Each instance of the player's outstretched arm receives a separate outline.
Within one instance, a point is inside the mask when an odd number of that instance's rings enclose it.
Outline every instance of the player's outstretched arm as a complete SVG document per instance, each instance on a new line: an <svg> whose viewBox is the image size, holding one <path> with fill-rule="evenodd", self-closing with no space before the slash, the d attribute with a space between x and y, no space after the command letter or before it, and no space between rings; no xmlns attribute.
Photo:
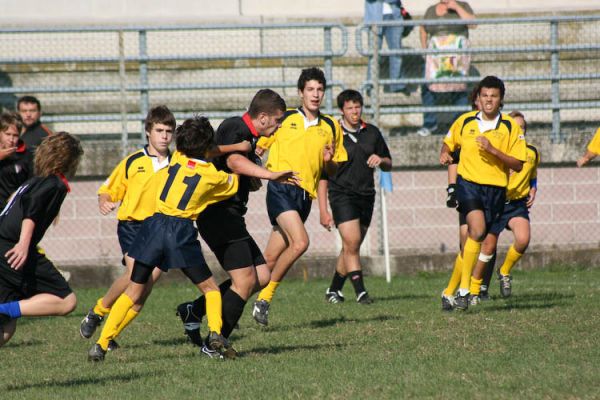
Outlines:
<svg viewBox="0 0 600 400"><path fill-rule="evenodd" d="M239 154L232 154L227 159L227 165L231 170L233 172L242 175L281 182L288 182L298 184L300 179L298 177L296 172L292 171L286 171L274 172L267 169L254 163L247 158Z"/></svg>
<svg viewBox="0 0 600 400"><path fill-rule="evenodd" d="M587 164L592 160L598 156L599 155L588 150L586 150L586 153L577 160L577 167L581 168Z"/></svg>
<svg viewBox="0 0 600 400"><path fill-rule="evenodd" d="M238 143L226 145L217 145L210 149L208 153L207 158L212 158L221 156L225 154L238 152L243 153L248 153L252 151L252 144L248 141L243 141Z"/></svg>

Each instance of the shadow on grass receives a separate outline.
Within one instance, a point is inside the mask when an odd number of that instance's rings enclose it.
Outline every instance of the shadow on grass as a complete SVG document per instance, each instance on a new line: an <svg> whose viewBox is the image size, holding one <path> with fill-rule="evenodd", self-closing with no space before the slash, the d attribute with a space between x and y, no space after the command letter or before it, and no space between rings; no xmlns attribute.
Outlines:
<svg viewBox="0 0 600 400"><path fill-rule="evenodd" d="M432 297L431 295L427 294L404 294L400 295L393 295L384 297L378 296L373 298L376 303L379 302L383 302L399 300L410 300L427 299L431 299Z"/></svg>
<svg viewBox="0 0 600 400"><path fill-rule="evenodd" d="M351 346L355 345L355 343L345 343L343 344L334 344L304 345L278 346L265 347L261 347L255 348L250 351L240 353L240 356L271 354L277 354L287 352L302 350L320 350L325 349L330 350L333 348L338 349L342 349Z"/></svg>
<svg viewBox="0 0 600 400"><path fill-rule="evenodd" d="M545 292L547 293L539 293L521 294L514 296L514 299L521 301L521 300L526 301L542 301L557 300L572 299L576 296L572 293Z"/></svg>
<svg viewBox="0 0 600 400"><path fill-rule="evenodd" d="M33 347L42 345L44 342L37 339L31 339L33 340L29 340L21 342L9 342L6 347L24 348L29 347Z"/></svg>
<svg viewBox="0 0 600 400"><path fill-rule="evenodd" d="M33 383L13 384L9 384L5 386L5 390L10 391L18 391L36 388L67 387L90 385L101 385L124 381L126 382L131 380L138 379L150 374L143 374L136 372L127 373L102 377L82 377L73 379L49 381Z"/></svg>
<svg viewBox="0 0 600 400"><path fill-rule="evenodd" d="M343 323L357 323L380 322L392 320L399 320L401 316L393 315L379 315L366 318L355 318L342 316L334 318L314 320L309 322L298 324L263 327L254 328L264 331L271 332L282 332L301 329L319 329L331 327Z"/></svg>
<svg viewBox="0 0 600 400"><path fill-rule="evenodd" d="M178 338L171 337L173 338L157 339L152 340L152 343L157 345L166 346L178 346L187 344L191 344L187 337L176 337ZM134 347L136 346L131 346Z"/></svg>

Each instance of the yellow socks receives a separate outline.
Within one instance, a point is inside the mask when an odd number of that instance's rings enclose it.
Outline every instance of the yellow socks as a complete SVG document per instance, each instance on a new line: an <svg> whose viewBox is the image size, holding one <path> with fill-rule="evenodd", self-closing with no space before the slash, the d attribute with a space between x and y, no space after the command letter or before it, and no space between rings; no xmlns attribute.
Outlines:
<svg viewBox="0 0 600 400"><path fill-rule="evenodd" d="M277 289L277 288L280 284L280 282L278 282L270 281L266 287L262 290L257 298L257 300L264 300L270 303Z"/></svg>
<svg viewBox="0 0 600 400"><path fill-rule="evenodd" d="M221 335L222 321L222 300L220 291L209 291L204 294L206 302L206 313L209 332L215 332Z"/></svg>
<svg viewBox="0 0 600 400"><path fill-rule="evenodd" d="M477 262L478 258L481 248L481 242L478 242L468 237L464 245L463 256L463 263L460 286L461 295L465 295L470 289L471 277L474 268Z"/></svg>
<svg viewBox="0 0 600 400"><path fill-rule="evenodd" d="M97 301L97 302L93 309L93 312L98 315L102 317L103 317L110 312L110 307L108 308L104 307L102 302L103 300L103 298L99 298Z"/></svg>
<svg viewBox="0 0 600 400"><path fill-rule="evenodd" d="M483 281L483 277L482 279L477 279L471 276L470 293L473 296L479 295L480 293L480 289Z"/></svg>
<svg viewBox="0 0 600 400"><path fill-rule="evenodd" d="M505 275L509 275L515 263L519 261L523 254L519 253L515 250L514 245L511 245L507 252L505 260L503 264L500 269L500 274Z"/></svg>
<svg viewBox="0 0 600 400"><path fill-rule="evenodd" d="M139 314L139 312L134 310L132 307L131 309L129 309L124 319L118 327L114 337L116 337L120 335L121 331L131 323Z"/></svg>
<svg viewBox="0 0 600 400"><path fill-rule="evenodd" d="M449 296L454 296L455 293L459 285L461 280L462 266L462 262L463 262L461 253L459 252L455 260L454 266L450 280L447 287L444 291L444 295Z"/></svg>
<svg viewBox="0 0 600 400"><path fill-rule="evenodd" d="M130 297L123 293L117 300L111 309L103 329L100 337L97 342L105 351L107 350L109 341L115 337L119 326L122 324L126 317L128 312L134 304Z"/></svg>

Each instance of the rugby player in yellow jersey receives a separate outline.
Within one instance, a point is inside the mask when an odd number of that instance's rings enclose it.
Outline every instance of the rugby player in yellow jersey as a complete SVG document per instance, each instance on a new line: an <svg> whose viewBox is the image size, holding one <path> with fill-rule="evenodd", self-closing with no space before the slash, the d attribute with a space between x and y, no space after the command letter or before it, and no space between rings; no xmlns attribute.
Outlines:
<svg viewBox="0 0 600 400"><path fill-rule="evenodd" d="M302 105L298 108L287 111L281 126L271 138L260 139L257 146L270 149L266 168L272 171L295 170L300 180L298 185L269 181L267 191L267 209L273 228L264 254L271 276L269 283L259 294L253 308L253 318L261 325L268 326L268 315L270 304L277 288L292 265L309 247L309 239L304 224L310 212L312 199L316 198L318 185L323 172L331 176L336 172L338 162L347 161L347 154L343 144L343 136L338 122L331 117L320 113L320 107L326 88L326 81L323 71L315 67L302 70L297 85Z"/></svg>
<svg viewBox="0 0 600 400"><path fill-rule="evenodd" d="M533 205L537 191L537 168L541 159L537 150L532 144L527 144L527 158L520 173L514 172L510 174L508 186L506 192L506 202L501 217L494 221L482 245L481 252L471 280L470 292L471 296L470 305L478 305L482 298L481 293L486 294L493 267L498 237L505 228L511 230L514 236L514 242L509 248L504 262L499 270L500 290L502 297L510 297L512 289L512 279L510 273L513 267L519 260L527 248L530 240L530 233L529 208ZM526 122L522 112L514 111L509 114L520 126L524 135L526 132ZM490 269L487 282L483 286L486 269Z"/></svg>
<svg viewBox="0 0 600 400"><path fill-rule="evenodd" d="M125 157L117 166L98 191L98 200L100 213L105 216L119 206L117 217L118 221L117 234L126 269L120 277L115 280L105 295L97 300L95 306L91 308L80 324L80 335L84 338L90 338L109 312L112 306L128 285L133 267L133 259L128 256L128 251L144 220L154 214L156 203L157 181L157 172L168 166L170 154L169 149L176 124L175 118L167 106L161 105L153 108L149 111L145 120L145 127L148 144L141 149ZM160 268L155 268L142 296L138 304L134 305L119 328L115 337L138 315L155 282L160 276L161 272ZM219 147L212 152L243 151L246 146L250 150L250 143ZM113 337L108 348L112 350L118 347Z"/></svg>
<svg viewBox="0 0 600 400"><path fill-rule="evenodd" d="M206 309L209 332L206 345L212 350L222 352L225 356L234 357L235 353L221 333L222 319L222 305L220 292L204 259L193 222L208 205L229 198L238 191L238 175L231 175L221 171L217 171L213 164L205 161L208 151L214 147L214 131L207 118L197 117L185 121L175 132L176 150L171 159L168 169L161 170L158 175L156 212L144 221L129 250L129 255L134 261L130 282L124 292L117 300L113 306L98 341L88 352L88 360L93 361L102 361L108 348L108 344L114 337L130 310L144 295L145 286L151 276L155 265L165 271L177 267L204 293L206 300Z"/></svg>
<svg viewBox="0 0 600 400"><path fill-rule="evenodd" d="M103 297L99 298L80 324L80 335L84 338L90 338L118 298L128 285L133 267L133 259L128 256L128 251L144 220L154 214L156 203L156 172L169 165L169 147L176 124L175 117L165 105L153 107L148 113L144 123L148 145L124 158L113 171L98 191L98 201L100 213L105 216L118 207L117 219L118 219L117 233L126 269L120 277L116 279ZM116 336L138 315L154 283L160 276L161 270L156 267L138 303L132 307L117 332ZM118 346L113 339L107 349L112 350Z"/></svg>
<svg viewBox="0 0 600 400"><path fill-rule="evenodd" d="M598 128L595 133L592 139L588 145L586 151L577 161L577 167L582 167L598 156L600 153L600 128Z"/></svg>
<svg viewBox="0 0 600 400"><path fill-rule="evenodd" d="M455 309L466 310L468 306L471 275L481 249L481 244L493 222L501 214L504 205L509 169L517 172L521 170L526 159L526 145L521 129L512 118L500 112L505 92L504 84L498 77L487 76L479 84L479 95L481 111L473 111L463 114L454 122L444 140L440 154L440 164L449 165L452 161L452 152L460 147L461 153L458 167L457 190L458 210L466 215L468 234L462 253L462 265L455 263L455 269L461 270L458 294L455 299ZM453 272L454 277L459 275Z"/></svg>

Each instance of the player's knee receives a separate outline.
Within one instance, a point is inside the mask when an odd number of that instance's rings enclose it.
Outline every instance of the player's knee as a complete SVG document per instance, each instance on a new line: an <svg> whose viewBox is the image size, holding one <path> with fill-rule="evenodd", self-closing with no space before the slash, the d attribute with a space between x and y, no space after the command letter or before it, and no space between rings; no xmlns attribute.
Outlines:
<svg viewBox="0 0 600 400"><path fill-rule="evenodd" d="M342 250L345 256L346 255L355 255L359 254L360 244L360 240L356 240L358 241L348 241L344 242L343 248Z"/></svg>
<svg viewBox="0 0 600 400"><path fill-rule="evenodd" d="M77 305L77 299L74 293L70 294L70 295L63 299L62 306L60 310L60 315L63 316L67 315L74 311Z"/></svg>
<svg viewBox="0 0 600 400"><path fill-rule="evenodd" d="M293 252L299 255L303 254L308 248L309 246L309 241L308 237L306 237L293 241L290 246Z"/></svg>

